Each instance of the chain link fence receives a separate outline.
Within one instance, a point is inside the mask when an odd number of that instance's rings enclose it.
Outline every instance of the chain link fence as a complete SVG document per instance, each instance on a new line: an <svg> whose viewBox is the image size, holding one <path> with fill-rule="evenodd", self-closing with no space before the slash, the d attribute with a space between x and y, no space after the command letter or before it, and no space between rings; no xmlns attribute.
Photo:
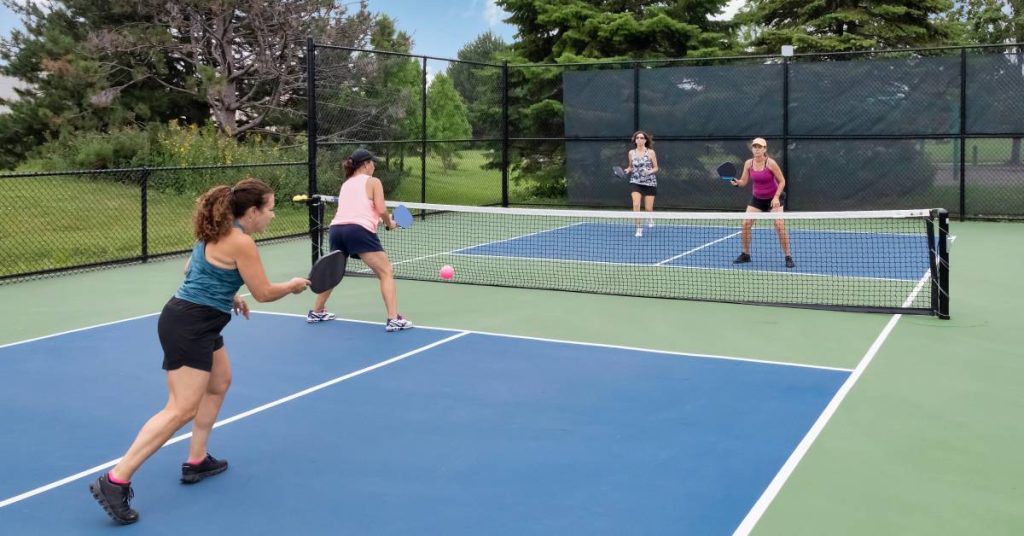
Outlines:
<svg viewBox="0 0 1024 536"><path fill-rule="evenodd" d="M255 238L265 240L307 236L309 227L308 207L287 202L290 196L307 192L308 175L305 161L273 164L185 167L139 168L107 170L1 174L0 182L0 282L28 279L71 270L82 270L119 264L145 262L152 258L189 252L193 244L191 218L197 197L213 186L234 183L246 177L259 178L275 189L277 199L276 218L266 233Z"/></svg>
<svg viewBox="0 0 1024 536"><path fill-rule="evenodd" d="M749 141L756 136L769 139L769 154L779 162L787 177L787 205L790 210L871 210L940 206L961 219L1024 219L1024 171L1019 144L1024 135L1024 53L1019 45L901 50L849 53L531 65L491 64L311 44L311 161L316 162L315 186L322 193L335 193L340 180L339 163L360 145L376 151L386 160L381 173L390 200L469 205L536 205L621 208L629 206L629 185L611 175L612 165L625 166L632 133L641 129L654 135L660 167L657 208L688 210L743 210L750 193L725 187L713 171L723 161L741 162L750 157Z"/></svg>

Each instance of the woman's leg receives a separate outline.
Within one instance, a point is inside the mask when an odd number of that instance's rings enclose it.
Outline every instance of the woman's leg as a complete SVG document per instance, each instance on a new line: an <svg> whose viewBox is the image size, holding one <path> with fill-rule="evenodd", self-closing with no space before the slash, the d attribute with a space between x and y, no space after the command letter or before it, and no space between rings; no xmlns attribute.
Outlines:
<svg viewBox="0 0 1024 536"><path fill-rule="evenodd" d="M790 257L791 253L787 231L785 225L784 220L780 219L774 221L775 228L777 232L782 249L786 257ZM784 209L781 206L772 210L773 213L782 213Z"/></svg>
<svg viewBox="0 0 1024 536"><path fill-rule="evenodd" d="M655 197L656 196L650 195L644 197L645 210L648 212L653 212ZM654 223L653 219L648 219L648 226L653 228Z"/></svg>
<svg viewBox="0 0 1024 536"><path fill-rule="evenodd" d="M751 243L752 239L752 228L754 224L754 219L743 220L741 238L742 241L743 253L750 254ZM759 213L763 211L748 205L746 209L746 213Z"/></svg>
<svg viewBox="0 0 1024 536"><path fill-rule="evenodd" d="M315 301L313 309L316 312L321 312L325 311L327 302L330 296L333 289L330 289L322 293L316 295Z"/></svg>
<svg viewBox="0 0 1024 536"><path fill-rule="evenodd" d="M385 252L379 251L377 252L367 252L358 254L364 263L372 269L379 279L381 292L389 320L398 317L397 293L393 273L393 268Z"/></svg>
<svg viewBox="0 0 1024 536"><path fill-rule="evenodd" d="M188 461L204 460L208 452L208 439L232 380L231 366L225 347L222 347L213 353L213 363L206 390L201 399L197 413L193 421L191 440Z"/></svg>
<svg viewBox="0 0 1024 536"><path fill-rule="evenodd" d="M136 438L123 458L110 472L113 477L120 481L129 481L140 466L182 427L196 416L202 398L208 387L211 373L188 367L181 368L167 372L168 389L169 393L167 404L162 410L148 420L139 432Z"/></svg>
<svg viewBox="0 0 1024 536"><path fill-rule="evenodd" d="M642 195L636 191L631 192L632 210L635 213L640 211L641 205ZM638 217L635 221L637 232L638 237L642 231L642 221Z"/></svg>

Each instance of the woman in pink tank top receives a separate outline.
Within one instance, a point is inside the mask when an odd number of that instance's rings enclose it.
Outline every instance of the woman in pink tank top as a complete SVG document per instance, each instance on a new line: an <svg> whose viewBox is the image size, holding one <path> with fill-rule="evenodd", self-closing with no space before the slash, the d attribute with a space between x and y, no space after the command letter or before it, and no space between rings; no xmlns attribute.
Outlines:
<svg viewBox="0 0 1024 536"><path fill-rule="evenodd" d="M732 185L738 187L745 186L749 181L753 182L751 201L746 208L746 212L784 212L783 203L786 180L778 164L767 155L767 141L763 138L755 138L750 145L754 157L746 161L740 179L732 181ZM743 220L741 236L743 251L733 262L737 264L752 262L750 250L754 220ZM787 268L795 267L790 248L788 235L783 219L776 219L774 224L784 255L784 263Z"/></svg>
<svg viewBox="0 0 1024 536"><path fill-rule="evenodd" d="M394 229L396 225L386 207L382 183L373 175L377 158L366 149L358 149L342 164L346 179L340 188L337 212L329 227L329 239L331 251L341 250L350 257L362 260L379 278L381 292L387 314L386 331L391 332L412 328L413 324L398 313L398 302L393 267L377 235L377 227L382 219L388 230ZM307 323L315 323L333 319L335 315L326 311L326 303L331 294L330 290L317 295L313 309L307 313Z"/></svg>

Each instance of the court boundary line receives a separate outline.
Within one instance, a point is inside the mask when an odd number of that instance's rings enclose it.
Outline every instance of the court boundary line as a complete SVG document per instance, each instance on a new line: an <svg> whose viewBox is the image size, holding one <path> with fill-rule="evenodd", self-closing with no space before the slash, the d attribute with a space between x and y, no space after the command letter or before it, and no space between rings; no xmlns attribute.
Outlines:
<svg viewBox="0 0 1024 536"><path fill-rule="evenodd" d="M903 313L893 315L872 343L858 364L843 383L818 417L734 531L732 536L748 536L758 523L793 473L845 399L862 376L902 317ZM930 269L920 279L914 289L904 302L905 307L912 303L925 284L931 279Z"/></svg>
<svg viewBox="0 0 1024 536"><path fill-rule="evenodd" d="M212 427L217 428L251 416L350 379L397 362L470 334L464 331L439 340L357 370L332 379L218 421ZM121 457L90 468L20 494L0 501L0 509L32 497L81 479L113 466L120 462L124 458ZM192 431L178 436L173 437L160 446L159 450L165 447L191 438Z"/></svg>
<svg viewBox="0 0 1024 536"><path fill-rule="evenodd" d="M501 333L464 329L457 329L416 324L414 329L422 329L438 331L456 332L505 338L520 339L541 342L633 351L643 353L657 354L675 357L691 357L731 361L737 361L768 365L804 368L836 372L852 373L855 369L798 363L757 359L753 358L663 350L599 343ZM256 314L305 318L303 314L269 311L250 311ZM379 321L372 321L339 317L331 321L349 322L362 324L379 325Z"/></svg>
<svg viewBox="0 0 1024 536"><path fill-rule="evenodd" d="M655 266L661 266L665 264L704 249L718 243L729 239L741 234L743 231L737 231L733 233L722 237L710 242L708 242L702 245L691 249L682 253L658 262L653 265Z"/></svg>
<svg viewBox="0 0 1024 536"><path fill-rule="evenodd" d="M13 346L44 340L50 338L71 334L97 328L104 327L130 321L137 320L161 314L156 312L118 320L82 327L42 336L0 345L0 350Z"/></svg>

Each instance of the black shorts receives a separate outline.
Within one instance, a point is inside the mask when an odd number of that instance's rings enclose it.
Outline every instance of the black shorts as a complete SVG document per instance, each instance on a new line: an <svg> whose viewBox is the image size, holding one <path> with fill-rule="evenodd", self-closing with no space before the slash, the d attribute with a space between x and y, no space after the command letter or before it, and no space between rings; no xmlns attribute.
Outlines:
<svg viewBox="0 0 1024 536"><path fill-rule="evenodd" d="M650 186L631 183L632 192L639 192L642 196L646 196L655 197L657 194L657 186Z"/></svg>
<svg viewBox="0 0 1024 536"><path fill-rule="evenodd" d="M224 346L223 338L221 332L231 319L231 315L209 306L193 303L173 296L163 308L158 321L158 334L164 353L163 370L175 370L183 366L205 371L211 371L213 362L213 353Z"/></svg>
<svg viewBox="0 0 1024 536"><path fill-rule="evenodd" d="M748 205L749 206L765 212L770 212L772 209L772 198L763 199L752 196L751 200ZM784 206L785 202L785 194L783 193L780 197L780 206Z"/></svg>
<svg viewBox="0 0 1024 536"><path fill-rule="evenodd" d="M339 250L354 258L359 258L359 253L384 251L380 241L378 235L357 224L330 225L329 232L329 242L331 251Z"/></svg>

